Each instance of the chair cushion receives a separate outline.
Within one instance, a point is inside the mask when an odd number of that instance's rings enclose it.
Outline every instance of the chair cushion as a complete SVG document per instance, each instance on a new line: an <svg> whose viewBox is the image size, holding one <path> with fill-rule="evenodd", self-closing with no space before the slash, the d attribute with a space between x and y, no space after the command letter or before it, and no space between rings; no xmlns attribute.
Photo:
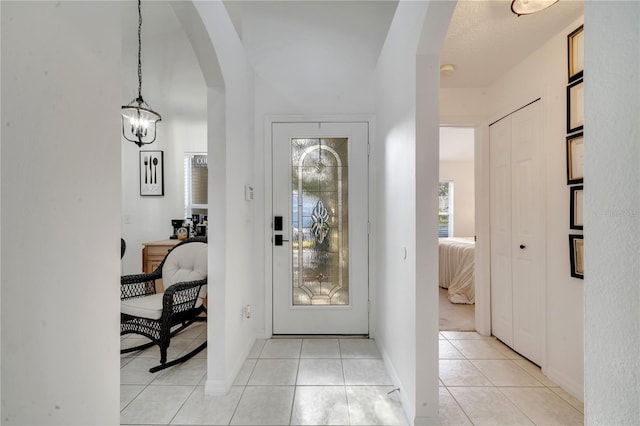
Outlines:
<svg viewBox="0 0 640 426"><path fill-rule="evenodd" d="M164 262L162 274L163 284L165 289L174 284L204 279L207 277L207 244L202 242L191 242L177 247L170 252ZM205 298L207 291L207 287L203 286L200 291L199 298Z"/></svg>
<svg viewBox="0 0 640 426"><path fill-rule="evenodd" d="M161 319L163 304L163 299L164 293L159 293L151 295L137 298L127 299L121 301L121 312L128 315L156 320ZM202 305L202 299L199 298L196 302L196 309Z"/></svg>

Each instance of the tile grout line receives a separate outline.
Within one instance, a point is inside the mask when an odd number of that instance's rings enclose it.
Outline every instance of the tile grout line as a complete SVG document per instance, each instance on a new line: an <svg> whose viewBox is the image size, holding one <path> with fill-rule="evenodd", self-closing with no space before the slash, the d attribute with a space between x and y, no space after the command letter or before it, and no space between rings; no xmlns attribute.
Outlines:
<svg viewBox="0 0 640 426"><path fill-rule="evenodd" d="M301 339L300 347L297 360L298 360L295 379L294 378L293 394L288 424L291 425L293 418L292 419L295 406L295 402L297 391L297 382L299 374L300 368L300 362L302 353L302 349L304 344L304 339Z"/></svg>
<svg viewBox="0 0 640 426"><path fill-rule="evenodd" d="M347 412L348 424L351 425L352 423L350 405L349 395L347 391L346 374L345 375L344 364L344 360L342 352L342 346L339 339L338 343L340 359L341 365L344 388L345 399L347 404Z"/></svg>

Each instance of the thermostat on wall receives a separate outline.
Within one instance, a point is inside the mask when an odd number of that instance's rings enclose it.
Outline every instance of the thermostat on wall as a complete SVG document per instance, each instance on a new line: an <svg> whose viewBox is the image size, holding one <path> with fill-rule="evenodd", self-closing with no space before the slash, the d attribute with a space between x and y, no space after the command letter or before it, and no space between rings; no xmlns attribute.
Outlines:
<svg viewBox="0 0 640 426"><path fill-rule="evenodd" d="M245 184L245 200L248 201L252 201L254 197L254 191L252 186L248 184Z"/></svg>

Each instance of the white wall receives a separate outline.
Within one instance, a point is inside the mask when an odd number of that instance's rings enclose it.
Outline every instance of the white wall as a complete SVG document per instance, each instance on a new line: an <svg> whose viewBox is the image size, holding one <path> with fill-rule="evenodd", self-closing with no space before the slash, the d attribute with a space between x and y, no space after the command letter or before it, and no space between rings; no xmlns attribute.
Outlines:
<svg viewBox="0 0 640 426"><path fill-rule="evenodd" d="M59 425L119 424L118 304L120 211L120 130L119 113L121 78L120 71L120 7L112 2L1 2L2 9L2 259L2 424Z"/></svg>
<svg viewBox="0 0 640 426"><path fill-rule="evenodd" d="M640 158L640 123L638 119L640 108L640 48L640 34L638 24L640 17L640 2L592 2L585 2L585 270L584 290L585 312L585 424L606 424L631 425L640 423L640 387L637 379L640 366L640 294L638 278L640 274L640 248L637 243L640 233L640 182L637 171Z"/></svg>
<svg viewBox="0 0 640 426"><path fill-rule="evenodd" d="M261 282L256 280L256 269L247 266L253 264L255 243L254 204L244 200L244 184L254 182L254 130L253 126L254 102L253 72L247 60L239 39L222 1L194 2L195 9L200 18L199 25L203 25L214 49L224 82L207 77L208 85L208 149L210 154L209 169L209 200L219 200L209 204L209 318L208 341L212 342L208 358L208 378L206 386L207 393L225 393L231 386L255 339L255 321L243 318L243 306L249 304L256 305L255 293L261 288ZM201 61L208 62L206 58L200 57Z"/></svg>
<svg viewBox="0 0 640 426"><path fill-rule="evenodd" d="M566 36L581 24L578 20L561 31L543 46L497 80L489 89L445 89L441 91L441 103L447 110L447 122L462 120L481 120L486 117L484 126L541 96L544 108L544 130L546 173L546 227L547 251L546 320L546 343L543 371L554 381L579 399L583 399L583 333L583 293L584 281L570 277L568 245L569 223L569 188L566 184L565 124L566 108L567 65ZM488 235L488 222L476 221L477 236ZM488 182L482 168L487 165L480 162L479 176L484 182ZM481 214L488 208L480 194L475 194L480 198ZM480 156L486 161L487 145L480 147ZM460 102L466 93L468 97L467 102ZM454 108L457 104L462 105L459 112ZM482 261L477 261L478 266L482 266Z"/></svg>
<svg viewBox="0 0 640 426"><path fill-rule="evenodd" d="M441 182L448 181L454 182L453 203L453 236L458 237L470 237L475 235L475 182L474 161L444 162L439 162L439 179Z"/></svg>
<svg viewBox="0 0 640 426"><path fill-rule="evenodd" d="M540 97L543 103L543 135L546 169L546 254L547 272L546 295L546 352L543 358L543 371L552 380L580 399L583 399L583 334L583 281L570 276L568 245L569 223L569 187L567 186L565 144L566 131L567 35L580 25L582 21L576 21L561 31L543 46L500 78L489 90L489 102L490 120L494 120Z"/></svg>
<svg viewBox="0 0 640 426"><path fill-rule="evenodd" d="M265 130L265 120L280 117L315 120L344 120L355 115L362 116L375 111L374 89L374 68L379 51L378 26L389 25L384 19L385 13L372 13L372 9L362 2L331 3L331 8L321 2L256 2L245 10L243 22L237 23L242 41L255 74L255 167L257 179L253 182L255 191L256 221L264 226L256 228L256 241L265 241L264 245L256 248L253 264L256 272L256 281L264 285L255 295L256 299L271 304L270 290L264 287L266 277L270 277L271 232L270 169L271 153L268 144L270 128ZM259 336L270 337L271 310L262 303L256 303L254 312L256 330ZM396 6L389 2L380 2L378 7L387 10ZM229 6L241 7L242 2L232 2ZM353 34L343 33L355 28ZM272 283L267 279L267 288Z"/></svg>
<svg viewBox="0 0 640 426"><path fill-rule="evenodd" d="M377 280L375 313L377 318L376 338L389 368L396 378L405 411L411 424L430 424L438 422L437 268L437 235L438 125L438 55L455 3L400 2L377 65L377 106L378 128L374 148L378 160L375 165L377 184L375 188L376 208L374 212L377 246L374 261L377 266ZM435 219L431 222L420 219L430 215Z"/></svg>
<svg viewBox="0 0 640 426"><path fill-rule="evenodd" d="M162 120L157 125L157 138L154 143L140 147L122 138L122 235L127 243L127 250L123 259L123 274L141 273L142 269L141 247L143 242L167 239L172 234L171 219L184 219L184 171L183 158L185 152L207 152L207 101L205 81L198 61L188 38L170 5L164 1L147 1L142 4L143 21L142 28L142 66L143 80L142 93L145 100L153 109L162 115ZM137 8L135 2L128 2L123 5L122 22L123 35L122 48L122 66L123 80L121 101L124 106L137 96ZM162 150L164 154L164 173L165 195L161 197L140 197L139 154L140 150Z"/></svg>
<svg viewBox="0 0 640 426"><path fill-rule="evenodd" d="M373 166L376 172L377 185L375 189L376 207L373 214L377 239L377 251L373 260L377 267L377 280L375 314L377 319L376 340L384 357L393 367L406 415L412 421L416 414L415 402L416 382L416 308L415 303L416 285L415 266L416 262L415 243L415 129L416 53L419 34L426 7L419 3L400 2L377 65L377 139L372 142L372 148L376 153L377 162ZM402 258L406 247L407 259Z"/></svg>

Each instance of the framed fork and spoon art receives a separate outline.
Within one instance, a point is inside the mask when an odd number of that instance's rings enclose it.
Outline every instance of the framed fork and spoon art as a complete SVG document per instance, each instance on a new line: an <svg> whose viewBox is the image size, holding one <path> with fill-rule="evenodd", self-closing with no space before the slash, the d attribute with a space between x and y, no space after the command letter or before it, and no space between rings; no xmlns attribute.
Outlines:
<svg viewBox="0 0 640 426"><path fill-rule="evenodd" d="M164 196L164 190L163 157L163 151L139 151L140 171L140 196Z"/></svg>

